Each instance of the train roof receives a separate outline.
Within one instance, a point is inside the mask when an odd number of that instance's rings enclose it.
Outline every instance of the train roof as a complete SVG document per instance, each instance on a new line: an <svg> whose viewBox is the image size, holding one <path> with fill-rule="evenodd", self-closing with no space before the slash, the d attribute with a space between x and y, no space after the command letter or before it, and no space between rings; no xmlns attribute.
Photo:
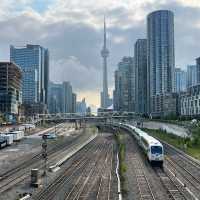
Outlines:
<svg viewBox="0 0 200 200"><path fill-rule="evenodd" d="M159 141L153 137L147 134L142 136L150 145L157 145L161 146L163 145L159 142L161 141Z"/></svg>
<svg viewBox="0 0 200 200"><path fill-rule="evenodd" d="M146 142L150 145L157 145L161 146L163 145L159 142L161 141L159 141L153 137L149 135L144 131L130 124L125 124L121 123L119 124L123 124L123 125L128 127L132 129L138 134L145 140L146 140Z"/></svg>

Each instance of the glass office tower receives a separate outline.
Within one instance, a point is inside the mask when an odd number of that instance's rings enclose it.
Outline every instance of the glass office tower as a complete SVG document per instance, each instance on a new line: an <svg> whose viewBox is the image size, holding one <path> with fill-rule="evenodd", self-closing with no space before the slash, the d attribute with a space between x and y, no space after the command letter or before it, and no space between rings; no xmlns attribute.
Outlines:
<svg viewBox="0 0 200 200"><path fill-rule="evenodd" d="M10 48L10 61L16 63L21 68L23 73L22 74L23 77L22 82L22 102L26 104L38 103L42 103L47 104L47 99L49 76L49 54L48 49L43 48L39 45L31 45L29 44L24 47L15 47L11 45Z"/></svg>

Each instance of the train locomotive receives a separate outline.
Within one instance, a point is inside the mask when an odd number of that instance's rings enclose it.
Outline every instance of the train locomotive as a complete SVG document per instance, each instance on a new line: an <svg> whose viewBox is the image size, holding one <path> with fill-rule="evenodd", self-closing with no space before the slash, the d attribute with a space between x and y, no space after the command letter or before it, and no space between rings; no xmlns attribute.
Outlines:
<svg viewBox="0 0 200 200"><path fill-rule="evenodd" d="M149 162L153 164L154 165L162 166L163 165L164 157L164 151L163 146L158 140L153 137L149 135L145 132L138 128L129 124L124 124L120 123L120 127L121 127L129 131L134 137L139 145L143 150L146 155Z"/></svg>

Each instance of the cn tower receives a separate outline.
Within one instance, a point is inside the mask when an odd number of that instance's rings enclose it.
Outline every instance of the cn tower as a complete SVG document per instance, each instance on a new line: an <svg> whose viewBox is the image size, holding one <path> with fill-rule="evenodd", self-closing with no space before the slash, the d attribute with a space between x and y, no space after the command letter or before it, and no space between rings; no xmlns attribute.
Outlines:
<svg viewBox="0 0 200 200"><path fill-rule="evenodd" d="M101 108L107 108L109 105L109 99L108 88L107 71L107 57L109 56L109 52L106 46L106 39L107 41L106 34L106 25L105 16L104 19L104 40L103 49L101 51L101 55L103 59L103 91L101 93Z"/></svg>

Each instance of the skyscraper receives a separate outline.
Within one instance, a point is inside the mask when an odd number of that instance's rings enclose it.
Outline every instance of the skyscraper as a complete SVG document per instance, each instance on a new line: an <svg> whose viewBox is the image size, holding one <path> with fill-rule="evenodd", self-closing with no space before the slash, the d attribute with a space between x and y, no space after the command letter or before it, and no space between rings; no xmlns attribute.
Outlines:
<svg viewBox="0 0 200 200"><path fill-rule="evenodd" d="M135 68L135 111L138 113L142 114L146 114L147 112L147 40L145 39L138 39L135 44L134 50Z"/></svg>
<svg viewBox="0 0 200 200"><path fill-rule="evenodd" d="M74 92L72 95L72 113L76 113L76 108L77 96Z"/></svg>
<svg viewBox="0 0 200 200"><path fill-rule="evenodd" d="M48 102L48 107L49 113L63 113L63 106L64 108L63 103L64 103L63 100L64 100L63 95L63 84L61 84L50 82L49 86L48 99L49 99Z"/></svg>
<svg viewBox="0 0 200 200"><path fill-rule="evenodd" d="M4 114L6 114L6 116L11 116L18 115L19 113L19 108L22 102L21 101L21 94L22 72L20 68L16 65L14 63L8 62L0 62L0 112Z"/></svg>
<svg viewBox="0 0 200 200"><path fill-rule="evenodd" d="M73 105L72 107L73 101L73 94L72 87L70 83L71 82L63 82L63 103L64 101L63 105L63 109L64 113L72 113L73 111Z"/></svg>
<svg viewBox="0 0 200 200"><path fill-rule="evenodd" d="M187 68L187 88L188 88L197 84L197 66L195 65L188 65Z"/></svg>
<svg viewBox="0 0 200 200"><path fill-rule="evenodd" d="M199 56L196 60L197 74L196 72L197 79L196 77L197 81L197 84L200 84L200 58Z"/></svg>
<svg viewBox="0 0 200 200"><path fill-rule="evenodd" d="M105 16L104 19L104 41L103 48L101 52L101 56L103 57L103 91L101 93L101 107L103 108L107 108L109 105L109 99L108 88L107 71L107 57L109 56L109 52L106 45L106 25Z"/></svg>
<svg viewBox="0 0 200 200"><path fill-rule="evenodd" d="M86 102L84 97L82 100L82 101L77 102L76 107L76 112L82 115L85 115L86 113L87 107Z"/></svg>
<svg viewBox="0 0 200 200"><path fill-rule="evenodd" d="M123 58L120 63L119 61L118 68L119 69L115 71L115 89L113 93L114 93L114 110L119 111L124 111L133 112L135 107L135 79L134 70L135 72L134 65L134 59L131 57L123 57Z"/></svg>
<svg viewBox="0 0 200 200"><path fill-rule="evenodd" d="M186 89L186 73L185 71L180 69L181 68L175 68L175 78L174 91L178 93L181 92L185 91Z"/></svg>
<svg viewBox="0 0 200 200"><path fill-rule="evenodd" d="M40 103L47 104L48 89L49 75L49 54L48 49L46 49L39 45L32 45L28 44L28 45L21 47L15 47L11 45L10 48L10 60L15 63L21 68L23 73L22 74L23 79L22 80L22 102L25 104L29 104Z"/></svg>
<svg viewBox="0 0 200 200"><path fill-rule="evenodd" d="M171 93L173 89L174 81L174 68L175 64L174 51L174 16L172 12L167 10L161 10L150 13L147 18L147 49L148 71L148 83L149 87L148 91L151 92L148 94L150 103L150 107L151 111L149 112L154 112L156 109L156 101L157 95L161 95L167 93Z"/></svg>
<svg viewBox="0 0 200 200"><path fill-rule="evenodd" d="M49 99L48 104L50 114L51 113L72 113L76 112L76 94L74 93L71 85L70 82L63 82L62 84L54 83L50 83L49 86L49 93L48 97Z"/></svg>

